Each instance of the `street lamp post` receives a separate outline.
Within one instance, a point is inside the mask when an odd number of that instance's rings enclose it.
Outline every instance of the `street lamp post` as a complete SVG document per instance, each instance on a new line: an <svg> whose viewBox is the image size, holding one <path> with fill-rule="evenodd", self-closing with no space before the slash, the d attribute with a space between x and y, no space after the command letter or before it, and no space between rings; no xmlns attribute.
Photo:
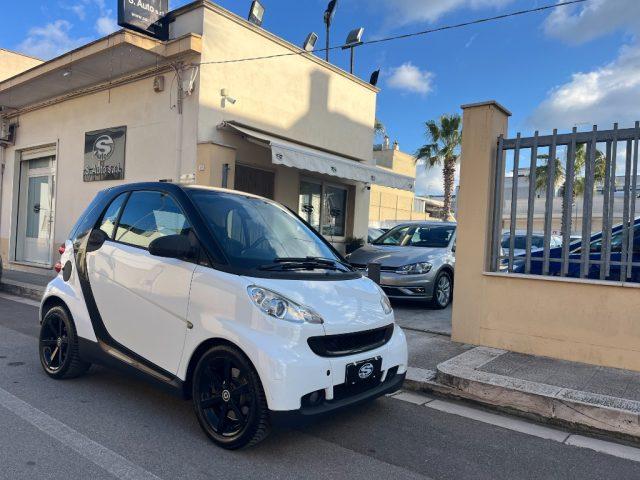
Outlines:
<svg viewBox="0 0 640 480"><path fill-rule="evenodd" d="M337 6L337 0L331 0L328 5L326 10L324 14L324 20L326 27L326 43L325 58L327 62L329 62L330 40L330 29L333 19L334 19Z"/></svg>

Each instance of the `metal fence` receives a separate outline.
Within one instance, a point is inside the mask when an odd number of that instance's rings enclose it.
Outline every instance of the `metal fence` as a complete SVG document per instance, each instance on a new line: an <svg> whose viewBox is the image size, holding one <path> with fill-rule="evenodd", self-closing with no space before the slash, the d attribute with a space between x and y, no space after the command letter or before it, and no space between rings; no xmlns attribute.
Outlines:
<svg viewBox="0 0 640 480"><path fill-rule="evenodd" d="M638 183L638 169L640 122L636 122L634 128L620 128L615 124L613 130L598 130L596 125L590 132L578 132L576 127L571 133L540 136L537 131L533 137L499 138L495 174L491 262L491 271L604 280L640 282L640 217L636 219L637 201L640 191ZM559 235L553 235L553 222L561 224ZM510 186L509 198L503 198L506 180ZM595 199L599 214L593 218L594 196L602 196ZM561 211L554 214L554 199L556 205L561 201ZM519 195L519 183L523 184ZM513 173L509 178L509 168Z"/></svg>

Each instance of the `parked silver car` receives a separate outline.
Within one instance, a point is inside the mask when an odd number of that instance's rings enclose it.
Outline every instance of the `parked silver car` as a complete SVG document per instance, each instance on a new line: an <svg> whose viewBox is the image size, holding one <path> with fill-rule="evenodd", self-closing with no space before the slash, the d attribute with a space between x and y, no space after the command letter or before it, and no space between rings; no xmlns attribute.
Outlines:
<svg viewBox="0 0 640 480"><path fill-rule="evenodd" d="M456 223L422 222L398 225L370 244L359 249L346 257L355 268L365 272L369 264L378 262L381 266L381 286L390 298L428 300L437 308L446 308L452 299L455 258Z"/></svg>

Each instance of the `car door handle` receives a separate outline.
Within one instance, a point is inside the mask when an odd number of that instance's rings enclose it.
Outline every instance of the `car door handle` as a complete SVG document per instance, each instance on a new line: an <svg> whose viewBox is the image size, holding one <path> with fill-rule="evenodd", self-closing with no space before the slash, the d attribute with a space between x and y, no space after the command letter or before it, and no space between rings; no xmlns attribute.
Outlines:
<svg viewBox="0 0 640 480"><path fill-rule="evenodd" d="M41 209L40 204L35 204L33 208L34 213L40 213Z"/></svg>

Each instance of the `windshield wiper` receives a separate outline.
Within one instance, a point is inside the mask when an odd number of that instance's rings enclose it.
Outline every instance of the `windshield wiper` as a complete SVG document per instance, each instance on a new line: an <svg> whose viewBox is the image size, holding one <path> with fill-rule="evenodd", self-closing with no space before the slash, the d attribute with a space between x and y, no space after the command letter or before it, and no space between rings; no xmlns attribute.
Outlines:
<svg viewBox="0 0 640 480"><path fill-rule="evenodd" d="M261 270L313 270L317 269L338 270L342 270L337 265L341 265L351 270L350 266L336 259L337 260L328 259L320 257L291 257L287 258L278 258L274 259L274 263L269 265L264 265L258 268Z"/></svg>

